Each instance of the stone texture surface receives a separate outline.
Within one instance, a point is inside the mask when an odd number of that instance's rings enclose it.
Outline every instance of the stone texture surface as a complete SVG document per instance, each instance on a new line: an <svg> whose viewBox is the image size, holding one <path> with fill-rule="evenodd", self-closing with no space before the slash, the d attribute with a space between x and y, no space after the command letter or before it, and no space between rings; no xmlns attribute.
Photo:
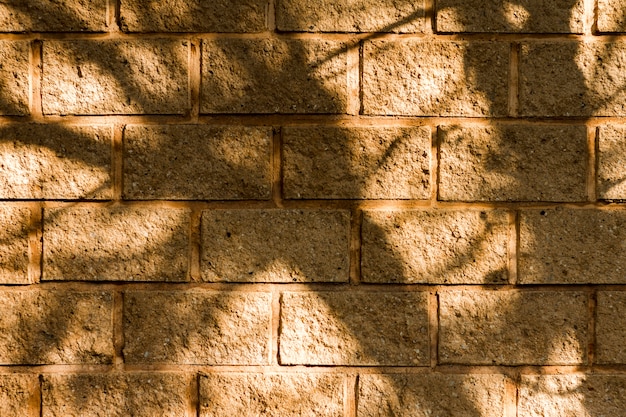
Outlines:
<svg viewBox="0 0 626 417"><path fill-rule="evenodd" d="M267 293L246 293L230 291L218 292L178 292L130 291L125 294L124 309L124 329L125 341L124 356L127 363L158 363L224 365L255 365L268 364L270 340L271 295Z"/></svg>
<svg viewBox="0 0 626 417"><path fill-rule="evenodd" d="M0 376L0 415L9 417L13 416L34 417L39 417L39 382L37 374L5 374Z"/></svg>
<svg viewBox="0 0 626 417"><path fill-rule="evenodd" d="M400 366L424 366L429 364L429 348L427 298L424 293L412 292L303 292L299 293L287 292L282 294L281 303L281 332L279 338L280 364L371 366L379 365Z"/></svg>
<svg viewBox="0 0 626 417"><path fill-rule="evenodd" d="M251 282L347 282L349 277L349 250L350 216L348 211L342 210L214 210L202 212L202 252L201 259L202 279L208 281Z"/></svg>
<svg viewBox="0 0 626 417"><path fill-rule="evenodd" d="M597 27L600 32L626 32L626 0L598 0L597 6L598 8Z"/></svg>
<svg viewBox="0 0 626 417"><path fill-rule="evenodd" d="M48 291L5 291L0 292L0 303L3 307L3 311L0 315L0 364L14 365L23 364L33 365L40 364L111 364L113 353L113 329L112 318L113 298L111 293L103 291L96 292Z"/></svg>
<svg viewBox="0 0 626 417"><path fill-rule="evenodd" d="M124 197L131 199L209 199L225 200L254 199L269 199L271 186L271 128L241 127L219 127L200 125L136 126L126 126L124 133Z"/></svg>
<svg viewBox="0 0 626 417"><path fill-rule="evenodd" d="M342 42L308 39L217 39L202 41L202 79L200 112L205 113L345 113L347 106L347 68L346 45Z"/></svg>
<svg viewBox="0 0 626 417"><path fill-rule="evenodd" d="M598 169L597 186L598 198L606 200L626 200L626 172L623 170L626 165L626 126L603 126L598 129L599 136L598 155Z"/></svg>
<svg viewBox="0 0 626 417"><path fill-rule="evenodd" d="M626 247L626 212L617 210L546 209L544 210L526 210L521 212L520 221L520 237L519 282L523 284L615 284L626 283L626 260L617 254L622 253Z"/></svg>
<svg viewBox="0 0 626 417"><path fill-rule="evenodd" d="M478 201L582 201L586 200L587 142L585 126L521 125L494 125L487 127L466 127L458 125L440 126L439 133L440 153L439 198L443 200Z"/></svg>
<svg viewBox="0 0 626 417"><path fill-rule="evenodd" d="M531 292L509 291L451 291L439 293L440 303L440 333L439 357L441 363L485 365L570 365L585 364L587 360L588 333L588 298L585 293L569 291L565 292L553 292L537 291Z"/></svg>
<svg viewBox="0 0 626 417"><path fill-rule="evenodd" d="M59 32L95 31L99 32L107 30L106 20L107 0L83 0L61 1L33 0L4 0L0 6L0 32L44 32L48 31Z"/></svg>
<svg viewBox="0 0 626 417"><path fill-rule="evenodd" d="M501 210L489 211L432 210L376 211L364 211L362 230L361 267L363 281L370 283L420 283L443 284L491 284L506 283L508 275L507 268L508 216L506 212Z"/></svg>
<svg viewBox="0 0 626 417"><path fill-rule="evenodd" d="M189 42L184 40L152 39L136 39L134 40L94 40L44 41L43 48L42 101L44 114L182 114L189 110L188 68L189 54Z"/></svg>
<svg viewBox="0 0 626 417"><path fill-rule="evenodd" d="M365 114L383 115L448 116L506 116L508 97L507 89L509 56L509 45L505 43L479 41L475 42L449 42L414 40L374 40L365 42L363 56L363 110Z"/></svg>
<svg viewBox="0 0 626 417"><path fill-rule="evenodd" d="M225 374L209 374L200 378L200 417L240 416L245 417L265 416L270 417L342 417L344 396L343 385L343 376L328 374L277 374L237 373Z"/></svg>
<svg viewBox="0 0 626 417"><path fill-rule="evenodd" d="M434 417L465 416L469 417L504 416L504 377L500 375L464 375L442 374L417 374L409 375L391 374L369 375L359 375L358 395L357 402L358 406L357 417L409 416L416 417Z"/></svg>
<svg viewBox="0 0 626 417"><path fill-rule="evenodd" d="M28 269L29 255L29 248L28 233L31 213L29 209L17 207L6 207L0 207L0 284L25 284L29 283Z"/></svg>
<svg viewBox="0 0 626 417"><path fill-rule="evenodd" d="M0 115L25 115L29 113L29 43L25 41L16 41L2 40L0 43L0 62L2 62L0 69ZM0 4L0 21L1 23L2 9Z"/></svg>
<svg viewBox="0 0 626 417"><path fill-rule="evenodd" d="M283 129L283 162L284 194L287 199L313 198L322 199L430 199L430 171L431 143L430 130L425 127L317 127L287 127Z"/></svg>
<svg viewBox="0 0 626 417"><path fill-rule="evenodd" d="M65 207L44 210L44 248L43 280L160 281L188 281L190 210L142 207L112 207L82 208Z"/></svg>
<svg viewBox="0 0 626 417"><path fill-rule="evenodd" d="M595 327L596 333L596 344L595 359L596 363L605 364L626 364L626 352L624 349L624 342L626 339L626 317L624 317L624 311L626 311L626 292L599 291L597 295L597 314Z"/></svg>

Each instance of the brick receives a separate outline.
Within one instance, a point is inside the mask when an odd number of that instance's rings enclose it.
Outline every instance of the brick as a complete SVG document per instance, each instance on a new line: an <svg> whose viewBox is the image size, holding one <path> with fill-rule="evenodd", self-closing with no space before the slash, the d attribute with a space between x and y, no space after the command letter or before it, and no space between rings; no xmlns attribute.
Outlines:
<svg viewBox="0 0 626 417"><path fill-rule="evenodd" d="M185 364L227 365L256 365L268 363L270 344L271 295L267 293L246 293L230 291L218 292L163 292L133 291L125 294L124 309L124 329L125 341L124 356L127 363L162 363Z"/></svg>
<svg viewBox="0 0 626 417"><path fill-rule="evenodd" d="M190 211L185 209L156 209L145 207L79 208L66 207L44 210L44 245L43 280L76 280L99 281L103 280L122 281L186 281L188 272Z"/></svg>
<svg viewBox="0 0 626 417"><path fill-rule="evenodd" d="M14 207L0 207L0 284L26 284L30 283L28 274L29 252L29 246L28 233L31 213L29 209Z"/></svg>
<svg viewBox="0 0 626 417"><path fill-rule="evenodd" d="M266 0L240 0L235 2L224 0L209 1L199 0L177 0L165 2L155 2L151 0L128 0L122 2L120 8L120 17L122 30L132 32L260 32L266 29Z"/></svg>
<svg viewBox="0 0 626 417"><path fill-rule="evenodd" d="M107 30L106 18L107 8L107 0L77 0L60 2L39 0L7 0L0 5L0 32L79 32L83 31L94 32L102 32Z"/></svg>
<svg viewBox="0 0 626 417"><path fill-rule="evenodd" d="M225 374L210 374L200 378L200 417L238 416L245 417L263 416L272 417L315 417L319 416L328 417L343 417L343 379L342 375L322 374L267 374L249 373L245 374L237 373Z"/></svg>
<svg viewBox="0 0 626 417"><path fill-rule="evenodd" d="M419 283L442 284L489 284L506 283L508 276L507 267L508 217L506 212L501 210L485 211L430 210L380 211L372 211L364 212L362 228L361 269L363 282L371 283Z"/></svg>
<svg viewBox="0 0 626 417"><path fill-rule="evenodd" d="M600 32L626 32L626 13L623 12L626 10L626 1L622 0L598 0L597 6L598 8L597 27Z"/></svg>
<svg viewBox="0 0 626 417"><path fill-rule="evenodd" d="M100 40L44 41L43 48L42 101L44 114L182 114L189 110L188 74L189 48L187 40L144 39L140 40Z"/></svg>
<svg viewBox="0 0 626 417"><path fill-rule="evenodd" d="M349 247L350 219L349 212L344 210L214 210L202 212L202 256L201 261L202 279L206 281L251 282L347 282L349 278Z"/></svg>
<svg viewBox="0 0 626 417"><path fill-rule="evenodd" d="M313 7L309 4L296 0L282 0L277 3L276 16L277 29L284 31L327 32L383 32L408 33L423 32L425 23L424 14L424 1L394 0L386 0L374 2L365 0L352 1L348 0L326 0L319 2Z"/></svg>
<svg viewBox="0 0 626 417"><path fill-rule="evenodd" d="M410 292L345 292L283 293L281 300L281 333L279 337L280 355L280 364L371 366L381 365L396 366L425 366L429 364L429 348L427 298L424 293Z"/></svg>
<svg viewBox="0 0 626 417"><path fill-rule="evenodd" d="M509 55L509 44L493 42L437 42L417 40L398 41L394 40L365 41L363 56L363 109L365 114L380 115L435 116L506 116L508 97L507 88Z"/></svg>
<svg viewBox="0 0 626 417"><path fill-rule="evenodd" d="M440 153L440 181L439 196L440 200L475 201L582 201L586 200L587 143L585 126L499 125L468 127L452 125L439 128Z"/></svg>
<svg viewBox="0 0 626 417"><path fill-rule="evenodd" d="M45 364L110 364L114 353L112 319L113 298L110 292L29 291L1 291L0 296L0 303L3 307L3 312L0 316L0 332L3 336L0 340L0 364L13 365L26 364L30 365Z"/></svg>
<svg viewBox="0 0 626 417"><path fill-rule="evenodd" d="M0 376L0 415L5 416L10 416L39 417L39 382L37 374L6 374Z"/></svg>
<svg viewBox="0 0 626 417"><path fill-rule="evenodd" d="M540 0L531 0L520 2L503 2L499 0L438 0L435 20L438 32L485 32L518 33L584 33L584 0L558 0L547 2Z"/></svg>
<svg viewBox="0 0 626 417"><path fill-rule="evenodd" d="M405 416L422 417L465 416L470 417L495 416L504 416L504 377L500 375L463 375L441 374L384 374L378 375L366 374L359 376L358 393L357 402L358 406L357 417Z"/></svg>
<svg viewBox="0 0 626 417"><path fill-rule="evenodd" d="M126 126L124 133L124 198L133 199L193 199L216 200L269 199L271 187L271 146L272 133L271 128L243 127L218 127L202 125L169 125L167 126Z"/></svg>
<svg viewBox="0 0 626 417"><path fill-rule="evenodd" d="M56 124L10 124L0 126L0 163L4 175L0 179L0 198L13 199L107 199L112 198L111 162L112 132L111 127L101 126L76 126Z"/></svg>
<svg viewBox="0 0 626 417"><path fill-rule="evenodd" d="M626 126L603 126L598 129L599 138L598 153L598 169L597 186L598 198L606 200L626 200L626 174L623 169L626 163Z"/></svg>
<svg viewBox="0 0 626 417"><path fill-rule="evenodd" d="M188 397L192 395L193 385L191 376L175 373L160 374L156 373L136 373L114 374L84 374L44 375L42 387L43 417L85 416L83 417L107 416L116 417L141 415L150 416L186 416L190 406Z"/></svg>
<svg viewBox="0 0 626 417"><path fill-rule="evenodd" d="M217 40L204 40L202 44L202 79L200 112L205 113L345 113L347 108L347 68L346 45L342 42L307 39L221 39Z"/></svg>
<svg viewBox="0 0 626 417"><path fill-rule="evenodd" d="M502 291L451 291L440 293L440 335L439 356L441 363L456 364L492 365L567 365L586 364L588 339L587 331L588 311L588 298L584 292L538 292Z"/></svg>
<svg viewBox="0 0 626 417"><path fill-rule="evenodd" d="M0 41L0 62L2 62L0 69L0 84L2 87L2 96L0 100L0 115L27 115L29 112L29 100L28 96L29 92L29 43L22 41ZM2 13L0 7L0 17Z"/></svg>
<svg viewBox="0 0 626 417"><path fill-rule="evenodd" d="M526 210L521 213L520 222L520 239L519 282L523 284L614 284L625 283L626 259L614 255L622 252L626 235L626 212L615 210L546 209L544 210Z"/></svg>
<svg viewBox="0 0 626 417"><path fill-rule="evenodd" d="M286 127L283 131L283 160L284 194L287 199L311 198L319 199L430 199L430 151L431 147L430 130L425 127L387 127L383 128L353 127Z"/></svg>
<svg viewBox="0 0 626 417"><path fill-rule="evenodd" d="M626 293L620 292L600 291L597 295L597 313L595 329L596 333L596 346L595 359L596 363L605 364L622 364L626 363L626 351L624 351L624 340L626 340L626 319L623 312L626 311Z"/></svg>

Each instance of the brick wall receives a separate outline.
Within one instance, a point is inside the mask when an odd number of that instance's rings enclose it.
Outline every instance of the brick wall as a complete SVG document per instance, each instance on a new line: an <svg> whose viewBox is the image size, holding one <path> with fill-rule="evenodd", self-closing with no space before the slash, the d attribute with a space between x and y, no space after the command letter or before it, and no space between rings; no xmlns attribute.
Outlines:
<svg viewBox="0 0 626 417"><path fill-rule="evenodd" d="M621 416L626 406L626 257L626 52L626 0L378 0L209 0L69 0L62 2L15 0L0 5L0 416L450 416Z"/></svg>

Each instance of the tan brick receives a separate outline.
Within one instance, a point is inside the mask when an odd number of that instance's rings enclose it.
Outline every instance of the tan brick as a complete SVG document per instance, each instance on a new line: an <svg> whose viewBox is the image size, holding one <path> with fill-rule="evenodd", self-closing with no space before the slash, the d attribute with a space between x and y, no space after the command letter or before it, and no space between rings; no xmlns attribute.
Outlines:
<svg viewBox="0 0 626 417"><path fill-rule="evenodd" d="M433 116L504 116L507 111L507 88L509 53L509 44L493 42L446 42L414 40L402 41L388 40L366 41L364 46L363 91L363 108L365 114Z"/></svg>
<svg viewBox="0 0 626 417"><path fill-rule="evenodd" d="M183 114L189 109L188 74L189 48L187 40L145 39L143 40L101 40L45 41L43 47L42 101L44 114L134 114L141 113L164 114Z"/></svg>
<svg viewBox="0 0 626 417"><path fill-rule="evenodd" d="M12 365L21 364L107 364L111 362L114 351L113 344L112 311L113 304L112 295L107 292L15 291L1 291L0 302L4 309L0 317L0 359L0 363Z"/></svg>
<svg viewBox="0 0 626 417"><path fill-rule="evenodd" d="M587 360L588 299L586 294L581 292L462 291L440 292L440 331L439 359L443 363L471 364L480 365L568 365L585 364Z"/></svg>
<svg viewBox="0 0 626 417"><path fill-rule="evenodd" d="M241 127L218 127L202 125L171 125L167 126L127 126L124 133L124 198L135 199L209 199L228 200L251 199L269 199L271 186L271 128Z"/></svg>
<svg viewBox="0 0 626 417"><path fill-rule="evenodd" d="M462 375L440 374L417 374L409 375L395 374L369 375L359 375L358 396L358 417L406 416L421 417L465 416L469 417L504 416L504 377L500 375Z"/></svg>
<svg viewBox="0 0 626 417"><path fill-rule="evenodd" d="M258 39L221 39L217 40L204 40L202 47L202 63L201 112L206 113L345 113L347 106L347 68L346 45L340 42L308 39L304 40Z"/></svg>
<svg viewBox="0 0 626 417"><path fill-rule="evenodd" d="M189 251L189 233L190 211L183 209L157 209L141 207L82 208L67 207L44 210L44 248L43 279L48 280L187 281Z"/></svg>
<svg viewBox="0 0 626 417"><path fill-rule="evenodd" d="M281 333L279 338L280 354L280 363L284 365L298 364L315 365L347 365L357 366L378 365L401 366L429 365L429 348L427 298L424 293L410 292L377 292L343 292L283 293L281 300Z"/></svg>
<svg viewBox="0 0 626 417"><path fill-rule="evenodd" d="M35 0L7 0L0 3L0 32L32 32L62 31L66 32L89 31L107 31L106 19L107 5L106 0L76 0L59 2L55 1Z"/></svg>
<svg viewBox="0 0 626 417"><path fill-rule="evenodd" d="M318 374L264 374L250 373L244 374L236 373L228 374L210 374L200 378L200 417L238 416L243 417L265 416L270 417L287 417L291 416L306 417L343 417L343 375Z"/></svg>
<svg viewBox="0 0 626 417"><path fill-rule="evenodd" d="M29 283L28 269L29 255L29 248L28 233L31 213L29 209L14 207L0 207L0 284L25 284Z"/></svg>
<svg viewBox="0 0 626 417"><path fill-rule="evenodd" d="M10 417L10 416L39 417L39 382L37 374L6 374L0 376L0 415Z"/></svg>
<svg viewBox="0 0 626 417"><path fill-rule="evenodd" d="M262 32L265 28L267 0L240 0L236 1L220 0L209 1L199 0L170 0L166 2L155 2L151 0L126 0L121 2L120 11L121 26L123 30L133 32Z"/></svg>
<svg viewBox="0 0 626 417"><path fill-rule="evenodd" d="M598 20L597 22L598 30L602 32L626 32L626 26L626 4L626 0L598 0L597 6L598 8Z"/></svg>
<svg viewBox="0 0 626 417"><path fill-rule="evenodd" d="M626 352L624 349L624 340L626 340L626 317L624 317L624 311L626 311L626 292L620 292L600 291L597 295L597 313L595 329L596 333L596 343L595 362L603 364L626 364Z"/></svg>
<svg viewBox="0 0 626 417"><path fill-rule="evenodd" d="M186 416L190 405L190 396L195 384L190 376L176 373L159 374L155 373L129 373L125 374L83 374L43 375L42 417L60 417L73 416L90 417L103 416L112 417L135 416Z"/></svg>
<svg viewBox="0 0 626 417"><path fill-rule="evenodd" d="M267 293L246 293L230 291L220 292L159 292L137 291L125 293L124 309L125 359L127 363L171 363L178 364L255 365L268 363L271 309L271 296Z"/></svg>
<svg viewBox="0 0 626 417"><path fill-rule="evenodd" d="M22 41L3 41L0 41L0 62L2 62L0 69L0 85L2 89L0 101L0 115L25 115L29 113L29 43ZM0 17L2 12L0 4Z"/></svg>
<svg viewBox="0 0 626 417"><path fill-rule="evenodd" d="M310 198L337 199L428 199L430 195L430 151L431 147L430 130L424 127L396 127L380 128L358 127L288 127L283 129L283 155L284 195L290 199Z"/></svg>
<svg viewBox="0 0 626 417"><path fill-rule="evenodd" d="M309 3L296 0L282 0L277 3L276 17L278 30L287 31L330 32L382 32L411 33L424 31L424 1L396 0L385 0L373 2L366 0L353 1L349 0L326 0L318 2L313 6Z"/></svg>
<svg viewBox="0 0 626 417"><path fill-rule="evenodd" d="M201 261L202 277L204 281L256 282L347 282L349 278L349 248L350 216L346 210L213 210L202 212L202 257Z"/></svg>
<svg viewBox="0 0 626 417"><path fill-rule="evenodd" d="M465 127L457 125L442 126L439 131L440 151L440 178L439 199L444 200L477 201L584 201L586 197L587 143L585 126L507 125L494 125L487 127Z"/></svg>
<svg viewBox="0 0 626 417"><path fill-rule="evenodd" d="M598 198L608 200L626 200L626 172L623 170L626 165L626 126L604 126L599 128L598 169L597 186Z"/></svg>
<svg viewBox="0 0 626 417"><path fill-rule="evenodd" d="M0 197L11 199L103 199L112 198L111 180L111 163L112 131L110 127L100 126L76 126L56 124L8 124L0 127L0 163L3 173L0 179Z"/></svg>
<svg viewBox="0 0 626 417"><path fill-rule="evenodd" d="M438 0L436 4L437 9L435 18L437 31L444 32L493 32L516 33L584 33L584 0L558 0L547 2L540 0L530 0L514 2L504 2L500 0Z"/></svg>
<svg viewBox="0 0 626 417"><path fill-rule="evenodd" d="M622 253L625 247L626 231L626 212L617 210L605 210L548 209L544 210L526 210L521 213L520 222L520 239L519 282L523 284L536 284L540 283L555 284L611 284L626 283L626 259L615 254Z"/></svg>

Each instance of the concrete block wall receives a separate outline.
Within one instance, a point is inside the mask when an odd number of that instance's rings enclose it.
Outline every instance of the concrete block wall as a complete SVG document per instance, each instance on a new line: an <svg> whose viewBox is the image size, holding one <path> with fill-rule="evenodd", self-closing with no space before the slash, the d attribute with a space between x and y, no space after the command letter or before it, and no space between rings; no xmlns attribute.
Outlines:
<svg viewBox="0 0 626 417"><path fill-rule="evenodd" d="M0 416L312 416L345 417L418 416L621 416L626 406L626 6L625 0L377 0L183 0L163 1L139 0L14 0L0 5Z"/></svg>

